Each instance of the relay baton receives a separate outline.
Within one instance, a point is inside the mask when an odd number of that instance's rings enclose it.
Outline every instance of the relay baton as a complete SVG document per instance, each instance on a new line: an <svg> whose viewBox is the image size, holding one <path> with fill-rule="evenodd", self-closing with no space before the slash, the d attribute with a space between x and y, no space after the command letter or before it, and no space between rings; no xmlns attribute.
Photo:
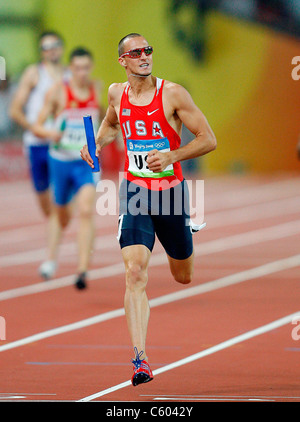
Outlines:
<svg viewBox="0 0 300 422"><path fill-rule="evenodd" d="M89 153L92 159L94 164L94 168L91 170L94 172L99 172L100 170L99 161L97 156L96 158L96 148L94 130L92 121L92 117L89 115L83 117L88 148Z"/></svg>

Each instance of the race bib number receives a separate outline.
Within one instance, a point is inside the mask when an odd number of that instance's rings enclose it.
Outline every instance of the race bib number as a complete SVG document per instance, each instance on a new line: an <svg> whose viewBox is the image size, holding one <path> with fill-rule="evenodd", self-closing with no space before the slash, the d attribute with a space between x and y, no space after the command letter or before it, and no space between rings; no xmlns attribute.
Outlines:
<svg viewBox="0 0 300 422"><path fill-rule="evenodd" d="M63 135L60 141L60 148L64 149L79 150L81 149L86 142L85 130L84 129L83 122L74 123L72 122L67 122L67 124L65 130L63 131Z"/></svg>
<svg viewBox="0 0 300 422"><path fill-rule="evenodd" d="M156 140L135 140L127 139L127 151L129 163L128 171L133 175L137 177L143 177L160 178L174 175L173 165L172 164L167 167L160 173L156 173L152 171L148 168L147 161L148 153L155 149L161 152L170 152L170 147L169 142L167 138Z"/></svg>

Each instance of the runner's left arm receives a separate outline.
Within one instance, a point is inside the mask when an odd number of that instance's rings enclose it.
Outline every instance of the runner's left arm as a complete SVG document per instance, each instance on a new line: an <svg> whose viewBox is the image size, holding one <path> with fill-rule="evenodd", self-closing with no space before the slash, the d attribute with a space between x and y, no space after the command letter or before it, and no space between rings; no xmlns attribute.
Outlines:
<svg viewBox="0 0 300 422"><path fill-rule="evenodd" d="M55 129L50 129L44 126L47 120L50 116L56 115L55 114L57 106L57 92L59 92L58 87L55 85L47 92L43 106L38 116L36 123L33 125L32 130L33 133L40 138L49 139L55 142L59 142L62 135L61 133Z"/></svg>
<svg viewBox="0 0 300 422"><path fill-rule="evenodd" d="M216 138L206 118L199 108L195 104L187 90L180 85L174 84L170 90L169 89L168 99L173 105L174 112L185 126L195 135L195 138L186 145L172 151L164 153L159 152L156 150L151 151L148 155L147 163L150 169L155 172L160 172L169 165L179 161L195 158L206 154L214 150L217 144Z"/></svg>

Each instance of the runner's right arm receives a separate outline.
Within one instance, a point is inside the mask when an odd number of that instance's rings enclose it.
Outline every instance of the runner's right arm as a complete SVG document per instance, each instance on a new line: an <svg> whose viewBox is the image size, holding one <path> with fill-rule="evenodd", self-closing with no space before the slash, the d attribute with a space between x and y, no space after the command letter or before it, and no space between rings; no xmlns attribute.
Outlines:
<svg viewBox="0 0 300 422"><path fill-rule="evenodd" d="M120 128L119 120L116 111L116 107L120 99L121 88L122 90L121 84L113 84L109 87L108 94L108 107L104 118L101 124L95 139L96 143L96 156L99 157L101 150L104 146L108 145L114 141L118 135ZM84 145L80 152L81 154L81 158L87 162L92 168L94 167L92 159L88 151L87 145Z"/></svg>
<svg viewBox="0 0 300 422"><path fill-rule="evenodd" d="M18 87L11 103L9 113L11 118L25 130L31 130L31 125L28 121L24 112L24 108L28 100L29 96L31 92L38 83L38 70L36 65L30 65L24 72L20 80Z"/></svg>

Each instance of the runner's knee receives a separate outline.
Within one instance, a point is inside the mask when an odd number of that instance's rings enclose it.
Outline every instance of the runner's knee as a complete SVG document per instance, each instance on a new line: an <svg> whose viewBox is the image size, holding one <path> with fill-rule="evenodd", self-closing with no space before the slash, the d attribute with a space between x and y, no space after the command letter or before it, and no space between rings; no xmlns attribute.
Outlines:
<svg viewBox="0 0 300 422"><path fill-rule="evenodd" d="M38 195L38 200L42 211L45 217L49 218L52 212L52 206L51 201L49 196L48 191Z"/></svg>
<svg viewBox="0 0 300 422"><path fill-rule="evenodd" d="M129 289L144 288L145 288L147 281L147 272L146 268L142 265L138 263L128 263L126 269L126 285Z"/></svg>
<svg viewBox="0 0 300 422"><path fill-rule="evenodd" d="M82 218L88 219L92 218L93 214L93 208L88 205L82 205L79 210L79 217Z"/></svg>
<svg viewBox="0 0 300 422"><path fill-rule="evenodd" d="M78 194L78 205L79 217L82 218L92 218L94 212L95 190L94 186L90 185L89 185L82 187Z"/></svg>
<svg viewBox="0 0 300 422"><path fill-rule="evenodd" d="M188 271L177 271L173 273L173 278L174 276L175 281L181 284L187 284L191 283L192 279L192 272Z"/></svg>
<svg viewBox="0 0 300 422"><path fill-rule="evenodd" d="M62 229L65 229L68 225L70 221L71 217L69 210L68 210L64 208L60 209L61 208L57 208L57 210L56 210L59 223Z"/></svg>

